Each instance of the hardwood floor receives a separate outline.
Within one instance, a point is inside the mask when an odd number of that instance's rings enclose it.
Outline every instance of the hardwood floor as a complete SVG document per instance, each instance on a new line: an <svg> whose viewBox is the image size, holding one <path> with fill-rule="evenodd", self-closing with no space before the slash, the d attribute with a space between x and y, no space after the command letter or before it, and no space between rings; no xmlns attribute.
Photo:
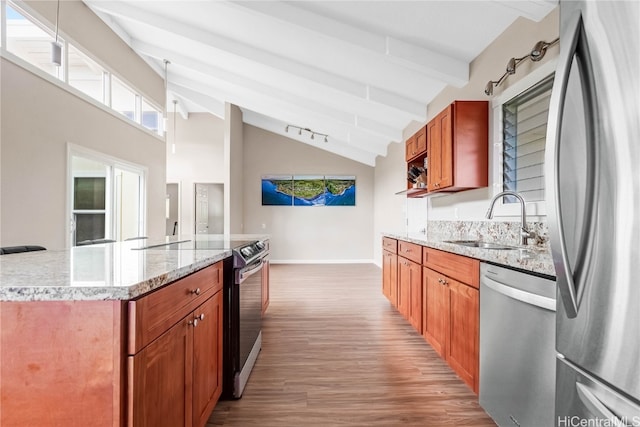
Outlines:
<svg viewBox="0 0 640 427"><path fill-rule="evenodd" d="M434 426L496 426L478 404L476 396L450 369L428 344L390 304L381 292L381 270L373 264L339 265L272 265L270 303L263 323L263 346L242 398L235 401L219 401L209 420L207 426Z"/></svg>

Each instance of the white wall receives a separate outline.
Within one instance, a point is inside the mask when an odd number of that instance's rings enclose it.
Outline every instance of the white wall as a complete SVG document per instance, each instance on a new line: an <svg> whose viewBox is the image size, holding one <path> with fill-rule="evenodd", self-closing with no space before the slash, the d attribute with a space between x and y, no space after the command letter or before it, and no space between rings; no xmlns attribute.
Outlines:
<svg viewBox="0 0 640 427"><path fill-rule="evenodd" d="M175 132L174 129L174 113L168 113L167 146L167 183L178 183L180 187L180 210L179 233L192 234L194 230L195 183L224 183L226 179L226 168L224 159L225 121L209 113L190 113L186 121L177 113L175 117ZM172 154L172 145L175 140L176 152Z"/></svg>
<svg viewBox="0 0 640 427"><path fill-rule="evenodd" d="M237 106L227 103L225 107L225 146L224 159L226 167L225 198L225 233L238 234L245 233L243 217L244 213L244 199L243 197L245 170L243 163L243 159L245 152L244 146L243 123L242 112Z"/></svg>
<svg viewBox="0 0 640 427"><path fill-rule="evenodd" d="M377 242L380 238L380 232L405 230L407 222L411 231L419 230L429 220L484 220L484 214L494 193L499 192L493 186L493 152L500 149L493 144L501 138L493 132L491 127L489 138L490 161L489 166L489 187L447 195L427 198L421 201L404 200L392 193L406 188L406 163L404 157L403 144L391 144L386 157L378 157L376 163L376 203L374 237L376 241L375 262L380 262L381 250ZM483 93L488 80L497 80L503 73L510 58L521 56L529 52L538 40L553 41L559 34L558 8L538 23L520 17L490 45L471 63L469 83L461 88L447 87L427 106L427 121L423 123L412 122L402 133L405 140L412 135L454 100L491 100ZM516 74L509 76L505 83L495 90L496 96L528 76L533 71L557 57L559 49L557 45L548 50L544 59L536 64L526 60L519 65ZM392 190L387 182L383 183L379 179L391 179L396 187ZM518 216L506 217L501 220L516 220ZM399 210L405 213L401 218L397 218ZM545 220L532 216L532 220ZM490 121L492 108L490 103Z"/></svg>
<svg viewBox="0 0 640 427"><path fill-rule="evenodd" d="M68 92L59 86L34 74L3 58L1 62L0 133L0 245L40 244L50 249L64 247L69 219L66 214L67 174L67 142L133 163L147 167L147 235L163 235L165 227L165 146L161 139ZM61 1L60 14L60 28L63 35L70 36L72 42L89 50L93 55L159 105L164 105L163 79L154 72L120 39L79 0ZM29 1L25 4L36 16L55 22L56 1Z"/></svg>
<svg viewBox="0 0 640 427"><path fill-rule="evenodd" d="M373 227L373 194L374 168L264 130L244 124L244 221L246 233L266 233L271 235L271 256L274 261L311 262L327 262L368 261L372 260L374 243L371 231ZM356 207L338 206L313 207L297 206L261 206L261 176L274 175L356 175Z"/></svg>
<svg viewBox="0 0 640 427"><path fill-rule="evenodd" d="M147 167L147 235L163 235L165 227L165 146L162 140L89 103L3 58L1 65L1 126L0 139L2 156L0 169L1 207L0 241L3 246L27 244L39 244L51 249L65 247L66 230L69 220L67 213L67 143L87 148L116 158Z"/></svg>

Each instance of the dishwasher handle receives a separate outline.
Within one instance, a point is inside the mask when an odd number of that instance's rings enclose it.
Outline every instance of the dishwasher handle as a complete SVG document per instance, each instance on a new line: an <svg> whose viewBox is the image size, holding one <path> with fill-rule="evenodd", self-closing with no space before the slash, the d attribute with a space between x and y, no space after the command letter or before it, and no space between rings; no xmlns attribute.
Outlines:
<svg viewBox="0 0 640 427"><path fill-rule="evenodd" d="M528 292L505 285L494 280L484 275L481 280L481 284L497 292L516 300L554 312L556 311L556 300L552 298L547 297Z"/></svg>

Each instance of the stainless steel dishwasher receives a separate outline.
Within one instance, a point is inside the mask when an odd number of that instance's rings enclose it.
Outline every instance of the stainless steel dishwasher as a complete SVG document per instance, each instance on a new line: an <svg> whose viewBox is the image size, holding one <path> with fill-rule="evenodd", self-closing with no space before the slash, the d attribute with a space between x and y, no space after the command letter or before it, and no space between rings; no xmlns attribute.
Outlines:
<svg viewBox="0 0 640 427"><path fill-rule="evenodd" d="M481 262L480 295L480 383L479 400L481 405L500 427L511 426L555 426L554 415L555 393L555 329L556 281Z"/></svg>

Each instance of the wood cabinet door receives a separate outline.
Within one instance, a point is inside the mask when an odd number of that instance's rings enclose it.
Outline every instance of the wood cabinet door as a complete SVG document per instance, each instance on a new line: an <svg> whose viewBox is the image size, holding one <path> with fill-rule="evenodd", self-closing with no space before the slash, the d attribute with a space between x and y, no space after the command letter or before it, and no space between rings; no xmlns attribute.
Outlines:
<svg viewBox="0 0 640 427"><path fill-rule="evenodd" d="M392 305L397 307L398 303L397 301L398 297L397 293L398 289L397 281L398 279L398 270L397 255L386 250L383 250L383 294L388 298Z"/></svg>
<svg viewBox="0 0 640 427"><path fill-rule="evenodd" d="M417 136L413 135L406 140L405 153L405 159L407 162L411 160L416 154L416 137Z"/></svg>
<svg viewBox="0 0 640 427"><path fill-rule="evenodd" d="M452 121L452 106L450 105L431 121L427 124L428 165L428 191L435 191L452 186L453 182L453 144Z"/></svg>
<svg viewBox="0 0 640 427"><path fill-rule="evenodd" d="M422 306L423 302L422 293L422 266L410 261L409 270L410 295L409 318L410 322L417 332L421 334L422 332L422 312L423 314Z"/></svg>
<svg viewBox="0 0 640 427"><path fill-rule="evenodd" d="M129 356L129 382L130 386L128 407L129 415L128 420L130 426L141 427L192 427L192 421L192 348L192 327L187 324L191 316L187 316L139 352L134 356Z"/></svg>
<svg viewBox="0 0 640 427"><path fill-rule="evenodd" d="M422 127L416 134L415 137L416 155L422 155L426 152L427 148L427 146L426 127Z"/></svg>
<svg viewBox="0 0 640 427"><path fill-rule="evenodd" d="M194 311L193 316L194 321L193 334L193 427L203 427L221 394L222 388L222 354L223 324L222 291L219 291Z"/></svg>
<svg viewBox="0 0 640 427"><path fill-rule="evenodd" d="M479 361L479 290L448 278L450 295L450 337L447 349L447 362L474 392L478 393Z"/></svg>
<svg viewBox="0 0 640 427"><path fill-rule="evenodd" d="M401 257L398 257L398 310L408 321L410 316L411 290L411 261Z"/></svg>
<svg viewBox="0 0 640 427"><path fill-rule="evenodd" d="M438 189L446 188L453 186L453 139L452 122L453 108L451 105L438 115L437 119L439 123L440 137L440 147L438 160L440 164L439 171L439 182ZM460 167L464 167L464 165L460 165Z"/></svg>
<svg viewBox="0 0 640 427"><path fill-rule="evenodd" d="M441 155L441 135L440 124L436 117L427 124L427 146L428 158L427 181L427 187L428 191L433 191L437 189L439 184L441 173L441 163L440 159Z"/></svg>
<svg viewBox="0 0 640 427"><path fill-rule="evenodd" d="M424 316L423 335L425 338L442 358L446 358L446 349L449 338L449 290L443 281L446 277L426 267L423 270L423 302Z"/></svg>

